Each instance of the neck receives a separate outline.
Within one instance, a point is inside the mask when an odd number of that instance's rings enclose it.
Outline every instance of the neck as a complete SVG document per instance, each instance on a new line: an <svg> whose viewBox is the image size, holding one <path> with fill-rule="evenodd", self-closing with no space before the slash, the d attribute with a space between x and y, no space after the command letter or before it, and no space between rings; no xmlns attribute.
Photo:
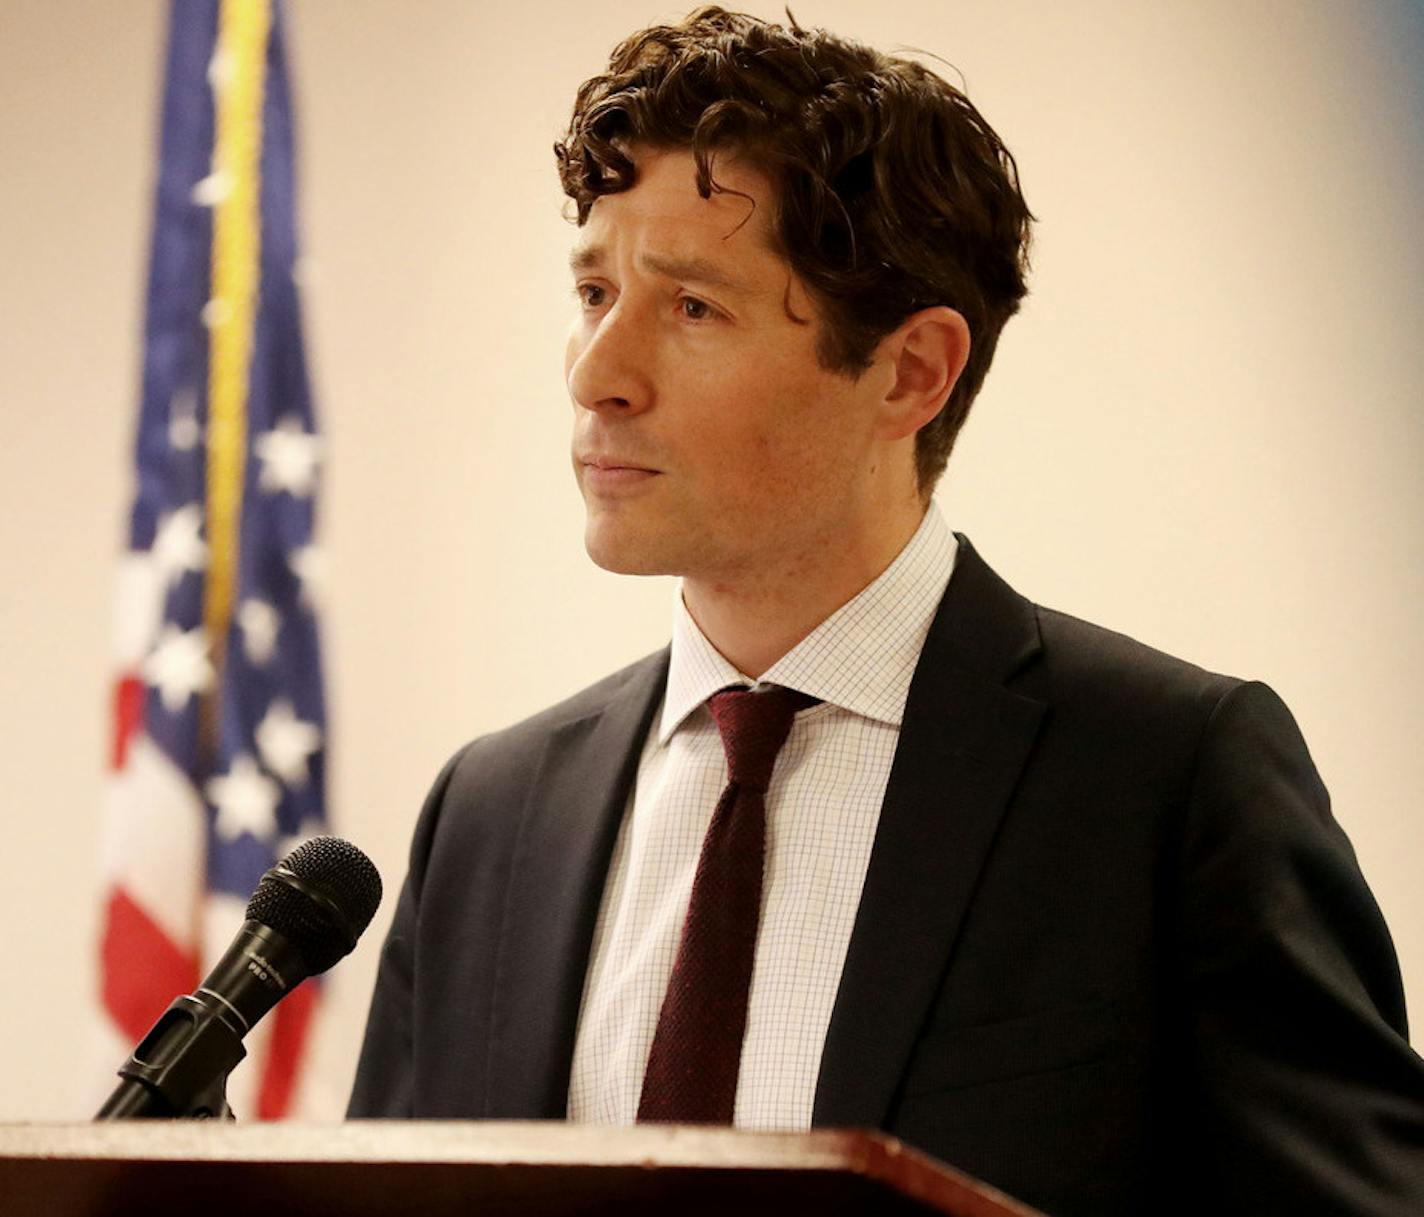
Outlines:
<svg viewBox="0 0 1424 1217"><path fill-rule="evenodd" d="M844 538L786 560L775 571L717 577L686 576L683 582L683 600L692 618L712 645L744 675L759 677L832 614L882 574L915 533L925 514L922 508L895 521L895 526L882 528L849 544Z"/></svg>

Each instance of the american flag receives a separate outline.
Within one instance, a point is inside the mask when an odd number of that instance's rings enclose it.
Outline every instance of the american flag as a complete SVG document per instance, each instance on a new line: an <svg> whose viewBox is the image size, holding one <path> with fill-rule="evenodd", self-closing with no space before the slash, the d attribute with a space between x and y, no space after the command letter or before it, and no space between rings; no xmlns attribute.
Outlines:
<svg viewBox="0 0 1424 1217"><path fill-rule="evenodd" d="M246 901L267 867L324 824L325 717L314 601L313 512L321 452L306 373L297 296L292 121L279 6L263 0L174 0L171 9L137 445L137 487L121 574L111 782L105 820L102 997L115 1068L175 995L191 991L240 926ZM318 990L309 980L247 1038L249 1058L233 1075L228 1097L240 1117L277 1118L292 1112Z"/></svg>

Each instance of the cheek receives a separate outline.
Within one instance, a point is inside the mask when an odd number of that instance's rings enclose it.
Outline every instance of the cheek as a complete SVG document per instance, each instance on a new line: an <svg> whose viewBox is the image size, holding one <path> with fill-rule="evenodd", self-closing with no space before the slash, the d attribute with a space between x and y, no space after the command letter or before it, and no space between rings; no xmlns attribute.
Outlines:
<svg viewBox="0 0 1424 1217"><path fill-rule="evenodd" d="M802 381L797 398L788 400L773 434L768 437L766 458L776 466L772 474L785 494L811 502L845 494L860 479L872 445L866 427L865 404L851 392L847 381L819 377Z"/></svg>
<svg viewBox="0 0 1424 1217"><path fill-rule="evenodd" d="M691 404L685 436L690 450L700 455L704 463L726 477L753 476L784 448L788 440L785 422L786 396L771 376L757 371L756 367L735 367L724 364L711 369L679 374L678 398Z"/></svg>
<svg viewBox="0 0 1424 1217"><path fill-rule="evenodd" d="M758 416L760 427L760 447L768 453L799 464L812 463L842 446L850 437L849 428L853 414L844 383L813 370L797 367L779 378L764 376L757 380L758 390L763 398Z"/></svg>
<svg viewBox="0 0 1424 1217"><path fill-rule="evenodd" d="M700 433L688 438L703 453L729 492L751 499L795 500L837 475L839 463L836 456L844 437L834 430L837 423L837 400L824 396L819 384L802 376L780 374L764 366L737 377L720 377L715 386L704 384Z"/></svg>
<svg viewBox="0 0 1424 1217"><path fill-rule="evenodd" d="M706 359L670 361L658 384L668 409L675 403L679 425L667 431L704 478L712 479L723 502L798 498L829 484L844 485L846 457L857 441L852 423L855 415L851 383L816 367L812 353L786 341Z"/></svg>

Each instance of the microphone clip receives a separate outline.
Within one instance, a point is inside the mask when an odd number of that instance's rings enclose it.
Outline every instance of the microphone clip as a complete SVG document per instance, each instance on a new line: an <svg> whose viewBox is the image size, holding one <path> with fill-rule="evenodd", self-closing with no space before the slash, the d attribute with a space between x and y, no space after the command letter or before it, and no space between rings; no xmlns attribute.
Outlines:
<svg viewBox="0 0 1424 1217"><path fill-rule="evenodd" d="M97 1114L95 1120L135 1118L207 1118L234 1119L225 1095L228 1074L247 1055L241 1040L246 1029L227 1005L203 989L201 997L186 994L175 999L117 1072L123 1079Z"/></svg>

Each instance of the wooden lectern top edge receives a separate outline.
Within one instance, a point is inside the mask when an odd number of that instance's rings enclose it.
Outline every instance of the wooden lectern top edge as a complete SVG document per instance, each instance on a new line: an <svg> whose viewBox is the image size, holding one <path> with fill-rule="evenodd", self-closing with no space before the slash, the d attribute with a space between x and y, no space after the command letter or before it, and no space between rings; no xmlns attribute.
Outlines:
<svg viewBox="0 0 1424 1217"><path fill-rule="evenodd" d="M0 1124L0 1159L333 1163L454 1163L549 1166L848 1171L873 1180L888 1182L914 1198L973 1217L1040 1217L1029 1208L881 1133L852 1130L818 1130L807 1133L754 1132L721 1128L646 1125L617 1128L548 1122L389 1121L313 1124L237 1124L214 1121L125 1121L91 1124Z"/></svg>

